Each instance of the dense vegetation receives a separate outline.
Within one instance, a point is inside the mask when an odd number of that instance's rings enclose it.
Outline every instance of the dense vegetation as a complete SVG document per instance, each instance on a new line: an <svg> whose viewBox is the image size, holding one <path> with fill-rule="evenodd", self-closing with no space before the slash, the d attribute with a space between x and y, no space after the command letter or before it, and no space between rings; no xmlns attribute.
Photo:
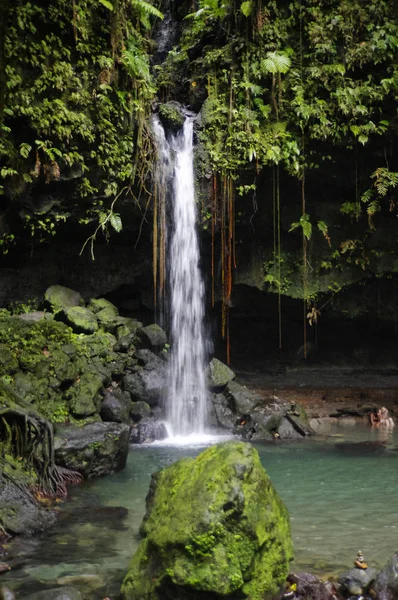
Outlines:
<svg viewBox="0 0 398 600"><path fill-rule="evenodd" d="M3 39L0 54L0 98L6 98L1 110L2 137L0 141L2 188L5 200L0 241L5 252L21 238L44 239L66 221L88 225L87 237L109 227L121 231L124 205L115 201L128 197L137 208L145 209L151 193L150 173L154 156L148 123L153 100L179 100L201 114L197 171L202 183L200 196L203 227L213 232L213 267L219 251L222 258L224 323L227 317L235 260L235 227L243 238L254 232L264 250L265 282L269 290L305 300L304 313L308 321L316 321L320 305L352 284L383 276L388 284L383 311L390 319L396 309L388 290L395 293L396 193L398 170L396 165L398 20L397 1L295 0L288 2L257 0L199 0L188 3L173 0L158 3L141 0L56 0L21 2L2 4ZM167 53L155 53L162 14L172 17Z"/></svg>

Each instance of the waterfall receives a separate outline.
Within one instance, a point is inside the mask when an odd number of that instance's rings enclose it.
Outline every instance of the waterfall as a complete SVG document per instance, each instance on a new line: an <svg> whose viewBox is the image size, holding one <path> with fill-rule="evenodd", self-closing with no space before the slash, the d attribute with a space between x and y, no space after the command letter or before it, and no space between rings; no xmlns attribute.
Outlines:
<svg viewBox="0 0 398 600"><path fill-rule="evenodd" d="M154 129L158 142L159 157L157 178L159 183L169 188L170 206L167 261L167 275L168 279L171 347L169 361L169 374L166 413L173 435L182 435L203 433L206 419L205 343L204 328L204 286L199 265L200 257L196 224L197 216L194 192L193 151L193 124L191 118L186 118L182 131L166 136L159 121L155 120Z"/></svg>

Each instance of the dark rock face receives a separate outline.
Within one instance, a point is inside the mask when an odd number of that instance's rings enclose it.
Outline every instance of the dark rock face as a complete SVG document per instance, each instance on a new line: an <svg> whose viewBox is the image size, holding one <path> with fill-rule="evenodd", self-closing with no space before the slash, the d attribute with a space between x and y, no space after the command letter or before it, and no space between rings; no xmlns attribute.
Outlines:
<svg viewBox="0 0 398 600"><path fill-rule="evenodd" d="M244 386L240 385L235 381L229 381L226 386L224 394L230 402L231 409L237 414L240 415L250 414L253 410L262 400L255 394Z"/></svg>
<svg viewBox="0 0 398 600"><path fill-rule="evenodd" d="M77 589L67 586L69 587L61 587L44 590L29 595L24 598L24 600L83 600L82 594Z"/></svg>
<svg viewBox="0 0 398 600"><path fill-rule="evenodd" d="M297 600L337 600L336 592L332 583L323 581L314 575L307 573L302 572L295 574L297 581Z"/></svg>
<svg viewBox="0 0 398 600"><path fill-rule="evenodd" d="M145 402L151 406L158 404L160 400L165 393L167 388L167 368L165 363L159 357L152 355L144 367L139 370L135 373L128 373L123 379L123 388L128 391L133 402L141 401Z"/></svg>
<svg viewBox="0 0 398 600"><path fill-rule="evenodd" d="M128 452L129 432L129 427L125 424L97 422L81 427L77 427L70 425L59 427L55 439L55 458L57 464L79 472L86 478L99 477L122 470L125 466Z"/></svg>
<svg viewBox="0 0 398 600"><path fill-rule="evenodd" d="M398 552L396 552L383 568L377 576L373 586L373 588L378 600L397 600L398 596Z"/></svg>
<svg viewBox="0 0 398 600"><path fill-rule="evenodd" d="M378 572L373 568L361 569L355 567L349 571L340 575L338 580L340 587L340 592L346 596L352 595L357 596L364 594L369 590L370 586L375 579ZM394 600L392 596L390 600Z"/></svg>
<svg viewBox="0 0 398 600"><path fill-rule="evenodd" d="M167 599L180 600L253 599L272 600L279 598L292 556L292 549L287 511L261 465L257 451L249 444L238 442L229 442L210 447L195 459L185 458L160 471L153 476L147 500L147 511L140 530L143 539L133 559L122 587L123 600L160 600Z"/></svg>
<svg viewBox="0 0 398 600"><path fill-rule="evenodd" d="M129 413L131 402L128 398L125 397L121 391L122 390L116 390L111 392L107 391L101 405L100 415L103 421L108 422L125 423L129 423Z"/></svg>
<svg viewBox="0 0 398 600"><path fill-rule="evenodd" d="M149 349L162 349L167 342L167 337L165 332L158 324L152 324L145 327L142 327L137 330L137 334L141 342L141 347Z"/></svg>
<svg viewBox="0 0 398 600"><path fill-rule="evenodd" d="M224 389L228 382L234 379L236 375L229 367L214 357L210 362L206 370L206 374L207 376L209 389L214 392L218 392Z"/></svg>
<svg viewBox="0 0 398 600"><path fill-rule="evenodd" d="M164 423L153 417L147 417L149 418L144 418L137 424L132 426L130 432L130 442L135 444L150 443L157 440L162 440L168 437L167 431Z"/></svg>
<svg viewBox="0 0 398 600"><path fill-rule="evenodd" d="M52 511L39 506L29 491L23 487L19 487L4 477L0 471L0 522L6 531L13 534L25 534L29 535L47 528L55 523L56 519L56 513Z"/></svg>
<svg viewBox="0 0 398 600"><path fill-rule="evenodd" d="M150 406L146 403L142 401L137 402L132 402L130 408L130 415L133 421L137 422L144 418L152 416L152 411Z"/></svg>

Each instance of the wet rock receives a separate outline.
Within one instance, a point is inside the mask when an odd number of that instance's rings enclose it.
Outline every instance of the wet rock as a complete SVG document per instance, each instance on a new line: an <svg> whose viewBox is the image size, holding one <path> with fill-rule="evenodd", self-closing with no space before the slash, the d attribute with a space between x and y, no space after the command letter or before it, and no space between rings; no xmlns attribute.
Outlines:
<svg viewBox="0 0 398 600"><path fill-rule="evenodd" d="M109 301L104 298L93 298L88 301L87 307L92 313L97 314L104 310L109 310L116 318L118 315L118 310L116 306Z"/></svg>
<svg viewBox="0 0 398 600"><path fill-rule="evenodd" d="M84 306L84 301L79 292L63 286L57 285L53 285L46 289L44 296L44 303L45 307L50 309L52 313L57 313L62 310L74 306Z"/></svg>
<svg viewBox="0 0 398 600"><path fill-rule="evenodd" d="M87 478L99 477L122 470L125 466L128 452L129 428L126 424L98 422L79 427L71 425L62 425L58 427L55 439L55 459L57 464L77 471Z"/></svg>
<svg viewBox="0 0 398 600"><path fill-rule="evenodd" d="M23 534L30 535L36 532L41 531L53 525L56 520L56 512L46 509L39 505L34 498L27 487L23 485L18 486L14 483L4 477L0 471L0 524L4 530L12 534Z"/></svg>
<svg viewBox="0 0 398 600"><path fill-rule="evenodd" d="M398 597L398 553L396 551L377 576L373 586L372 586L378 600L396 600Z"/></svg>
<svg viewBox="0 0 398 600"><path fill-rule="evenodd" d="M132 402L130 409L130 415L133 421L137 422L144 418L150 417L152 413L151 407L145 402L139 401L137 402Z"/></svg>
<svg viewBox="0 0 398 600"><path fill-rule="evenodd" d="M168 378L167 369L165 363L157 357L156 368L152 368L152 365L148 364L135 373L129 373L122 379L123 388L128 391L133 402L141 401L145 402L151 406L158 404L162 396L166 393Z"/></svg>
<svg viewBox="0 0 398 600"><path fill-rule="evenodd" d="M217 392L225 388L229 381L230 381L236 377L235 373L226 365L214 357L210 362L206 370L206 374L208 379L209 388L213 391Z"/></svg>
<svg viewBox="0 0 398 600"><path fill-rule="evenodd" d="M237 422L237 417L230 408L229 403L226 397L222 394L212 394L211 398L217 424L221 427L233 431Z"/></svg>
<svg viewBox="0 0 398 600"><path fill-rule="evenodd" d="M147 418L144 418L138 423L132 426L130 432L130 442L136 444L151 443L157 440L162 440L167 438L168 436L166 428L163 422L158 420L154 417Z"/></svg>
<svg viewBox="0 0 398 600"><path fill-rule="evenodd" d="M302 572L294 574L297 580L297 600L337 600L336 591L333 584L330 582L324 582L314 575L307 573Z"/></svg>
<svg viewBox="0 0 398 600"><path fill-rule="evenodd" d="M167 337L165 332L158 324L152 324L141 328L137 330L137 334L141 342L141 347L151 349L161 349L167 342Z"/></svg>
<svg viewBox="0 0 398 600"><path fill-rule="evenodd" d="M72 306L64 309L58 314L56 318L66 322L71 327L75 333L81 333L90 334L95 333L98 329L98 324L96 316L92 312L85 308L80 306Z"/></svg>
<svg viewBox="0 0 398 600"><path fill-rule="evenodd" d="M291 422L284 416L280 421L276 431L281 439L301 439L305 436L298 432Z"/></svg>
<svg viewBox="0 0 398 600"><path fill-rule="evenodd" d="M183 113L183 108L178 102L174 101L170 101L164 104L160 104L159 109L159 117L163 125L166 130L170 130L175 132L182 128L185 120L185 117Z"/></svg>
<svg viewBox="0 0 398 600"><path fill-rule="evenodd" d="M8 587L4 585L0 585L0 600L16 600L16 596L14 592Z"/></svg>
<svg viewBox="0 0 398 600"><path fill-rule="evenodd" d="M143 323L137 320L129 318L123 317L118 317L116 320L117 327L116 332L117 338L136 333L138 329L143 327Z"/></svg>
<svg viewBox="0 0 398 600"><path fill-rule="evenodd" d="M60 585L70 586L68 585L77 586L85 591L85 595L86 595L106 586L105 581L98 575L92 574L86 573L88 574L70 575L64 576L57 579L57 583Z"/></svg>
<svg viewBox="0 0 398 600"><path fill-rule="evenodd" d="M128 423L131 401L122 394L121 389L116 391L107 391L101 405L100 415L103 421L107 422Z"/></svg>
<svg viewBox="0 0 398 600"><path fill-rule="evenodd" d="M241 415L250 414L255 407L262 400L250 390L234 381L228 381L224 393L228 400L231 408L235 414Z"/></svg>
<svg viewBox="0 0 398 600"><path fill-rule="evenodd" d="M96 414L100 406L100 392L106 379L105 373L90 371L84 371L70 388L65 392L65 397L68 401L69 409L72 415L78 418L83 418Z"/></svg>
<svg viewBox="0 0 398 600"><path fill-rule="evenodd" d="M134 349L133 342L134 338L134 334L129 334L127 335L121 336L119 337L117 342L114 347L115 352L127 353L128 352L132 349Z"/></svg>
<svg viewBox="0 0 398 600"><path fill-rule="evenodd" d="M257 451L249 444L241 442L226 442L207 449L195 459L185 458L153 475L147 499L147 511L140 529L143 539L132 561L121 590L123 600L170 598L174 600L207 600L221 597L225 600L240 598L258 598L270 600L278 597L287 575L292 549L287 511L261 465Z"/></svg>
<svg viewBox="0 0 398 600"><path fill-rule="evenodd" d="M83 597L79 590L75 588L67 586L69 587L60 587L49 589L44 589L38 592L29 595L24 597L23 600L83 600Z"/></svg>
<svg viewBox="0 0 398 600"><path fill-rule="evenodd" d="M377 573L376 569L368 567L367 569L360 569L355 567L349 571L340 575L338 579L341 593L347 595L358 595L365 594L368 590L372 582L375 580Z"/></svg>

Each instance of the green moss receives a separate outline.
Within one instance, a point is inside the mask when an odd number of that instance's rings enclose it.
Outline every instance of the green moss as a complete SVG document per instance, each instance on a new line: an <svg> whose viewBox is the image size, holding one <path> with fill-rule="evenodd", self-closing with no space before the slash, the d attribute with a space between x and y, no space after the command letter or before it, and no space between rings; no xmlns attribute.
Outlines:
<svg viewBox="0 0 398 600"><path fill-rule="evenodd" d="M161 104L159 108L159 116L165 129L178 130L183 126L184 121L184 117L179 110L172 102L165 104Z"/></svg>
<svg viewBox="0 0 398 600"><path fill-rule="evenodd" d="M236 595L253 600L268 600L275 597L287 574L292 554L289 523L287 512L260 463L257 451L248 444L237 442L230 442L211 447L195 459L186 458L154 475L147 501L147 512L140 531L144 538L132 562L122 588L123 597L127 600L142 598L158 600L163 597L182 598L184 589L187 597L206 599L214 594L228 598Z"/></svg>

